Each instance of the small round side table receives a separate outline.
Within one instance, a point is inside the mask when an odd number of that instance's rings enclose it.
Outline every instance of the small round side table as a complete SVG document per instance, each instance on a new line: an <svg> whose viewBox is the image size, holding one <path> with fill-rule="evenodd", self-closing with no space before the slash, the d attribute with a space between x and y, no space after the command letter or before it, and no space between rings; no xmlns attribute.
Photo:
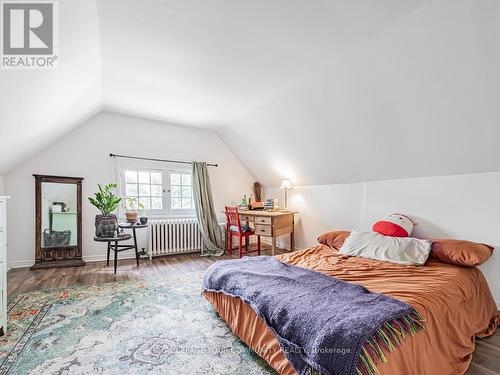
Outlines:
<svg viewBox="0 0 500 375"><path fill-rule="evenodd" d="M132 229L133 236L134 242L134 246L135 246L137 250L135 251L140 255L138 256L142 256L146 255L145 252L141 251L138 250L137 243L136 229L144 228L148 228L148 224L142 224L138 222L136 223L120 222L122 223L118 223L119 228L122 229Z"/></svg>
<svg viewBox="0 0 500 375"><path fill-rule="evenodd" d="M137 266L139 266L139 258L136 244L135 246L130 245L122 245L118 242L129 240L133 237L129 234L124 234L112 237L99 237L95 236L94 240L98 242L107 242L107 266L109 266L110 250L113 250L114 254L114 272L116 275L117 268L117 264L118 252L127 250L131 249L135 249L136 256Z"/></svg>

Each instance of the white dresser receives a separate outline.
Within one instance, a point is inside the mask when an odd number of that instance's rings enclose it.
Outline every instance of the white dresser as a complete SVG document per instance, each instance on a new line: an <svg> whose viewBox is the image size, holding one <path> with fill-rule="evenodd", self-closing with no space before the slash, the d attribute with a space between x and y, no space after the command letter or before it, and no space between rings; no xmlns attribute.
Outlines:
<svg viewBox="0 0 500 375"><path fill-rule="evenodd" d="M4 335L7 330L7 223L6 219L7 213L7 201L9 197L4 196L0 196L0 330Z"/></svg>

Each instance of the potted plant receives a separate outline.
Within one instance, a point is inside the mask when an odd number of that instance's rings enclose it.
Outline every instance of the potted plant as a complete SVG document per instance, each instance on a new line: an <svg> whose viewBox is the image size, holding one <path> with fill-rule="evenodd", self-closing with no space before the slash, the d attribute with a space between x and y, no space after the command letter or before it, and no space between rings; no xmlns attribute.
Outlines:
<svg viewBox="0 0 500 375"><path fill-rule="evenodd" d="M132 198L128 197L130 198L126 198L125 210L126 221L130 223L135 223L137 222L138 212L139 209L144 209L144 207L140 202L139 204L136 198Z"/></svg>
<svg viewBox="0 0 500 375"><path fill-rule="evenodd" d="M103 186L98 184L99 191L94 194L94 197L88 197L90 203L100 210L101 214L96 216L95 220L96 232L96 237L114 237L118 227L117 218L113 213L119 205L122 199L113 193L113 190L117 188L117 184L111 183Z"/></svg>

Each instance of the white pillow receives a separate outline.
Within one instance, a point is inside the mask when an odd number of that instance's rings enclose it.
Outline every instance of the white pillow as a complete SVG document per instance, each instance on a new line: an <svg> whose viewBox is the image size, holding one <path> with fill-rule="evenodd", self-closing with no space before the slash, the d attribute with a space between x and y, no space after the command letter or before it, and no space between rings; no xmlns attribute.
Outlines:
<svg viewBox="0 0 500 375"><path fill-rule="evenodd" d="M430 253L432 241L405 237L397 237L385 236L375 232L359 232L353 231L345 241L339 251L345 255L354 256L391 262L406 265L423 265L426 261Z"/></svg>

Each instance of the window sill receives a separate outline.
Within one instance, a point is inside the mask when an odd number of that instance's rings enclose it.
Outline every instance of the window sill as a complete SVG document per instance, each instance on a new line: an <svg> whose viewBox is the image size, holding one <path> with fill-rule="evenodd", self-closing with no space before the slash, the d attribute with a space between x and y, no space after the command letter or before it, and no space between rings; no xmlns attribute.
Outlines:
<svg viewBox="0 0 500 375"><path fill-rule="evenodd" d="M188 218L196 219L196 215L194 214L162 214L150 215L146 214L144 215L138 214L138 219L141 217L146 217L150 220L174 219L190 219ZM119 217L118 220L121 221L126 221L126 217Z"/></svg>

